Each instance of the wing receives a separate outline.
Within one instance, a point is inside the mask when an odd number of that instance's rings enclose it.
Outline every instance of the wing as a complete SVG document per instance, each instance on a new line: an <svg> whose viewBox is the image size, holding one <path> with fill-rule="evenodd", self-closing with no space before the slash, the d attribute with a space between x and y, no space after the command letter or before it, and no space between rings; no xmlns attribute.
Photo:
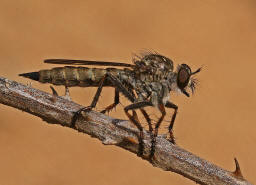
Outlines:
<svg viewBox="0 0 256 185"><path fill-rule="evenodd" d="M81 60L62 59L48 59L44 60L45 63L54 64L60 64L77 65L92 65L109 66L117 66L128 67L132 67L132 69L135 65L125 63L113 62L97 61Z"/></svg>

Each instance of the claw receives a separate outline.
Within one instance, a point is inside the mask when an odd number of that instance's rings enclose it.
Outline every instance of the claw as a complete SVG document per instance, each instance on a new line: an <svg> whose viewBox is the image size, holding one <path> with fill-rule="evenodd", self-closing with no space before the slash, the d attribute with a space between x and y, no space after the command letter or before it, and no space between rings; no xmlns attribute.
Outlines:
<svg viewBox="0 0 256 185"><path fill-rule="evenodd" d="M171 131L169 131L170 137L168 140L173 144L176 144L175 138L173 132Z"/></svg>
<svg viewBox="0 0 256 185"><path fill-rule="evenodd" d="M73 117L72 118L70 126L71 128L75 128L75 124L78 118L81 114L83 112L88 112L92 110L92 107L90 106L86 106L88 107L84 107L75 112L74 113Z"/></svg>
<svg viewBox="0 0 256 185"><path fill-rule="evenodd" d="M138 157L142 157L143 156L144 146L144 140L143 142L144 134L142 130L141 132L140 130L138 139L139 143L139 146L137 155Z"/></svg>
<svg viewBox="0 0 256 185"><path fill-rule="evenodd" d="M101 113L104 114L106 113L106 110L102 110Z"/></svg>

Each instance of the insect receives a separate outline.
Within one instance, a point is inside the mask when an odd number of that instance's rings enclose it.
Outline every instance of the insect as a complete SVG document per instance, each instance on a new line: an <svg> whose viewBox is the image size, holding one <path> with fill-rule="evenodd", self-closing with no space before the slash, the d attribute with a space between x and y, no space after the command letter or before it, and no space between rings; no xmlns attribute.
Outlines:
<svg viewBox="0 0 256 185"><path fill-rule="evenodd" d="M175 143L174 135L172 131L175 120L177 114L178 106L169 101L170 93L172 91L182 93L188 97L191 95L186 91L189 87L193 94L195 89L197 80L192 76L201 71L200 67L196 71L192 72L190 67L186 64L178 65L176 71L174 71L173 62L171 59L157 53L150 52L139 56L135 56L133 60L133 64L115 62L95 61L80 60L58 59L48 59L43 62L53 64L78 65L88 65L111 66L113 67L103 69L99 68L77 67L71 66L57 67L47 70L41 70L37 72L25 73L19 75L43 83L50 83L56 85L63 85L67 87L79 86L82 87L98 87L97 91L90 106L86 107L75 113L74 117L79 115L84 110L88 110L95 108L103 87L107 86L112 87L115 89L114 103L108 106L101 112L103 113L111 111L116 106L119 104L119 94L121 93L132 103L124 108L124 110L129 120L140 130L139 141L139 146L138 155L142 157L144 148L143 137L143 128L137 116L136 110L140 110L142 114L145 118L149 127L152 142L150 156L149 155L150 160L154 155L156 142L156 138L158 134L158 130L166 114L165 108L175 109L168 128L171 142ZM145 108L150 106L157 108L161 114L160 118L156 121L154 129L149 115L145 110ZM122 67L121 69L113 68L115 66Z"/></svg>

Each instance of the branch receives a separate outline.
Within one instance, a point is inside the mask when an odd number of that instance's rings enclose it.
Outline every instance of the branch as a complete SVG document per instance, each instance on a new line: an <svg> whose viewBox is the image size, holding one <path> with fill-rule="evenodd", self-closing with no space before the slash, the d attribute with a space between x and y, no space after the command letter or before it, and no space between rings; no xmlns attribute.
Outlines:
<svg viewBox="0 0 256 185"><path fill-rule="evenodd" d="M151 161L146 157L143 158L149 161L153 166L161 168L167 171L171 171L182 175L200 184L211 185L221 184L244 185L249 185L250 183L243 178L239 165L235 158L236 170L232 172L227 171L183 149L178 146L171 143L162 136L158 136L157 139L156 150L154 159ZM82 106L61 97L43 92L10 80L0 77L0 103L25 111L41 118L49 123L60 124L69 127L73 116L75 112L82 108ZM138 150L138 139L139 131L135 128L127 121L112 118L94 111L91 111L79 117L75 126L77 130L85 133L97 138L107 145L115 145L123 148L137 154ZM145 146L143 156L149 156L151 144L150 136L148 132L144 130Z"/></svg>

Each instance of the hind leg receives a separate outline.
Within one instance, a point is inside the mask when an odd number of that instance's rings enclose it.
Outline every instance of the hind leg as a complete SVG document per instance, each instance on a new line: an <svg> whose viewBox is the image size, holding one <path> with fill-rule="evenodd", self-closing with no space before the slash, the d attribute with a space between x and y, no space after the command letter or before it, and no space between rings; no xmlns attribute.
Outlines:
<svg viewBox="0 0 256 185"><path fill-rule="evenodd" d="M105 75L100 82L99 86L96 93L90 106L84 107L79 110L76 112L75 112L71 122L71 126L69 127L75 128L75 124L78 118L81 114L83 112L87 112L93 109L94 108L95 108L99 98L102 91L103 86L105 79L106 81L107 75Z"/></svg>

